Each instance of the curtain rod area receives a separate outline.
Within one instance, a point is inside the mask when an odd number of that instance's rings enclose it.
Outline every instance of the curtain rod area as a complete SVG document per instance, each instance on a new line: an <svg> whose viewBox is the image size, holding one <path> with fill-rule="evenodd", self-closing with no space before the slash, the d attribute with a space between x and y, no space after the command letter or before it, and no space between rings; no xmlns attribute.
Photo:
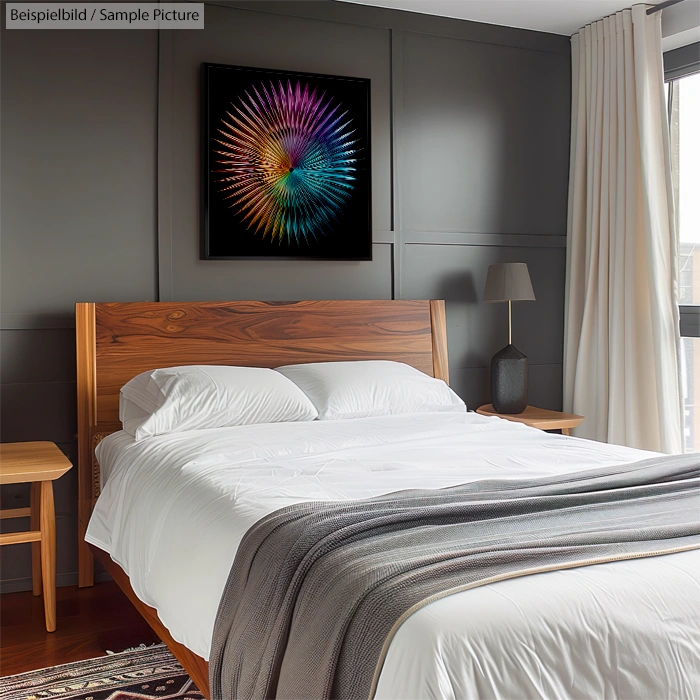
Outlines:
<svg viewBox="0 0 700 700"><path fill-rule="evenodd" d="M665 1L647 9L646 11L647 15L651 14L677 4L685 0L665 0Z"/></svg>

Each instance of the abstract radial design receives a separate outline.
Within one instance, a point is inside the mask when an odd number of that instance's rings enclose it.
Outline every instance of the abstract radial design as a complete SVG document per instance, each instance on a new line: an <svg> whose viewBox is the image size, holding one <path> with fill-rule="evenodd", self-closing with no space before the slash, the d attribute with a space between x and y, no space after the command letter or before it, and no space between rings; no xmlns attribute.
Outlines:
<svg viewBox="0 0 700 700"><path fill-rule="evenodd" d="M251 231L280 244L312 243L318 236L326 234L351 196L356 178L358 148L351 120L340 104L304 84L287 80L286 85L281 81L262 84L249 90L223 119L214 150L217 166L212 172L224 174L216 180L221 184L221 192Z"/></svg>

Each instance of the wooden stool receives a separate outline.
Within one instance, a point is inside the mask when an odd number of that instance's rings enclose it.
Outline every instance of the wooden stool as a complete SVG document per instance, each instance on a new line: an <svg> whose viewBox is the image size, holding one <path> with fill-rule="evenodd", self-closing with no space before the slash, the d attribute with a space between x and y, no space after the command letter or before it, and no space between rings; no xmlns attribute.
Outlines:
<svg viewBox="0 0 700 700"><path fill-rule="evenodd" d="M46 628L49 633L56 630L56 567L55 516L52 481L60 477L72 467L71 463L54 443L50 442L0 443L0 484L31 483L30 507L0 510L0 519L23 517L30 517L30 531L6 533L0 533L0 545L32 542L32 575L34 596L40 595L43 588Z"/></svg>

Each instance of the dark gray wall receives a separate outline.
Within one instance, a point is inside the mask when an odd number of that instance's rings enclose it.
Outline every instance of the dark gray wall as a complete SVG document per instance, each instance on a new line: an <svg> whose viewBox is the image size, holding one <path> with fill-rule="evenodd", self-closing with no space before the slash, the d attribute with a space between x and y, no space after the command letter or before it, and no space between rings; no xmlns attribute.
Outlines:
<svg viewBox="0 0 700 700"><path fill-rule="evenodd" d="M474 408L488 400L487 369L490 356L506 342L505 306L480 304L487 265L499 261L527 261L538 300L515 307L514 341L531 359L531 402L547 407L560 408L570 89L569 38L333 2L262 2L208 4L203 31L2 31L2 270L1 357L2 441L52 439L75 458L75 380L72 312L75 301L345 298L446 298L448 306L448 331L452 385ZM373 262L199 261L199 189L198 74L202 61L366 77L372 79ZM59 584L76 580L76 471L57 482ZM3 591L30 587L28 545L0 549ZM19 486L3 489L4 507L27 504L28 489Z"/></svg>
<svg viewBox="0 0 700 700"><path fill-rule="evenodd" d="M156 226L157 31L10 31L2 27L0 101L2 129L0 179L2 183L0 258L0 437L2 441L53 440L76 463L75 351L73 305L78 300L155 300L157 295ZM73 470L55 484L59 584L74 583L77 566L77 471ZM1 590L30 588L30 545L0 547ZM28 506L28 486L17 485L2 488L3 508ZM3 521L3 529L27 529L27 520Z"/></svg>

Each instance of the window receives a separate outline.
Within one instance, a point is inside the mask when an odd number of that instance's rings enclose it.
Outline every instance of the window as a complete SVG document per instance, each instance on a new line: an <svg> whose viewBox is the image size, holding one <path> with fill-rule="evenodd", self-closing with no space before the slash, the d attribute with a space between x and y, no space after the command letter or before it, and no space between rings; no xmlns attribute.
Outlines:
<svg viewBox="0 0 700 700"><path fill-rule="evenodd" d="M666 83L671 141L672 170L680 252L679 269L679 292L681 308L681 332L683 336L683 360L685 419L685 446L687 452L700 452L700 126L700 71L700 64L687 66L687 71L674 70L675 76ZM677 76L679 72L689 74Z"/></svg>

